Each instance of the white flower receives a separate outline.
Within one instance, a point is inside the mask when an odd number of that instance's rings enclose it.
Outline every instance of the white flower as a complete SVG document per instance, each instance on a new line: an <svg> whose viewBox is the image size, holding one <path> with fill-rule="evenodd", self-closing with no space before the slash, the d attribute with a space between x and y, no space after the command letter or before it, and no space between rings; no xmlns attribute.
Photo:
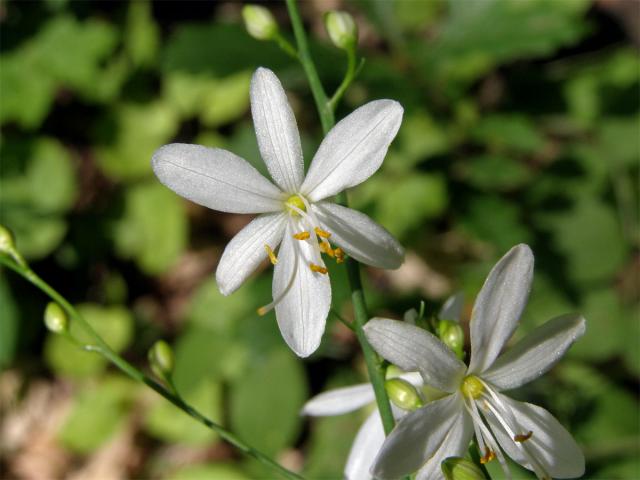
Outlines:
<svg viewBox="0 0 640 480"><path fill-rule="evenodd" d="M444 398L430 403L402 418L385 442L372 470L374 476L384 479L396 478L420 469L416 480L443 478L439 464L448 456L464 456L474 433L484 462L497 457L506 475L510 477L503 452L541 478L575 478L584 474L584 456L571 436L548 411L531 404L513 400L499 392L518 387L542 375L558 361L573 342L585 332L585 321L580 315L564 315L551 320L536 329L499 357L501 350L516 328L529 293L533 270L533 254L527 245L520 245L511 249L493 268L476 300L470 325L471 358L468 368L435 336L413 325L386 319L372 319L365 327L366 336L374 348L385 358L403 369L419 371L427 384L449 393Z"/></svg>
<svg viewBox="0 0 640 480"><path fill-rule="evenodd" d="M382 422L377 407L367 418L358 431L352 445L344 471L345 479L350 480L372 480L373 476L369 472L385 438ZM312 416L332 416L344 414L375 403L375 395L371 384L366 383L332 390L319 394L308 401L303 407L302 414ZM419 373L414 372L402 374L398 376L417 388L423 386L423 381ZM392 405L395 418L403 416L407 412Z"/></svg>
<svg viewBox="0 0 640 480"><path fill-rule="evenodd" d="M269 69L260 68L254 73L251 84L251 108L260 152L274 183L270 182L245 160L225 150L187 144L169 144L156 151L152 160L153 170L161 182L185 198L215 210L234 213L261 213L233 238L224 251L216 272L219 290L226 296L236 290L265 258L269 257L274 265L273 302L259 310L263 314L275 307L278 324L286 343L301 357L309 356L319 346L331 301L331 289L322 252L342 262L345 252L357 260L381 268L397 268L402 262L404 250L387 231L365 215L325 200L340 192L363 182L379 168L401 123L403 109L397 102L389 100L373 101L356 110L337 124L322 141L305 178L300 139L295 119L279 80ZM273 253L279 244L278 257Z"/></svg>

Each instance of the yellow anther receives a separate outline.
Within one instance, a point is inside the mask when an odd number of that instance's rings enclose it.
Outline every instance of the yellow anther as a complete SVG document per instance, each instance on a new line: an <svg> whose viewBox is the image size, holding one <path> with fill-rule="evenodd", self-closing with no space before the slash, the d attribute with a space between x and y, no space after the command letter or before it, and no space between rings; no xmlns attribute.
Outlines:
<svg viewBox="0 0 640 480"><path fill-rule="evenodd" d="M277 264L278 261L276 255L269 245L265 245L265 249L270 260L273 265Z"/></svg>
<svg viewBox="0 0 640 480"><path fill-rule="evenodd" d="M335 255L335 253L328 241L322 241L319 245L320 250L321 252L326 254L333 258Z"/></svg>
<svg viewBox="0 0 640 480"><path fill-rule="evenodd" d="M257 310L258 315L263 316L271 310L269 309L264 306L263 307L259 307Z"/></svg>
<svg viewBox="0 0 640 480"><path fill-rule="evenodd" d="M482 394L484 390L484 386L480 379L474 375L470 375L465 377L463 381L461 386L461 390L464 395L473 399L479 398Z"/></svg>
<svg viewBox="0 0 640 480"><path fill-rule="evenodd" d="M521 443L526 441L530 439L532 437L533 433L534 432L530 431L526 434L516 434L514 437L514 441L517 442Z"/></svg>
<svg viewBox="0 0 640 480"><path fill-rule="evenodd" d="M485 464L495 459L495 453L491 450L488 448L486 448L485 455L484 455L480 458L480 462L481 464Z"/></svg>
<svg viewBox="0 0 640 480"><path fill-rule="evenodd" d="M296 216L300 213L296 210L306 211L305 203L302 198L298 195L291 195L285 202L285 206L288 211L291 215Z"/></svg>
<svg viewBox="0 0 640 480"><path fill-rule="evenodd" d="M327 239L331 237L331 233L321 229L319 227L315 227L314 230L316 234L320 237L325 238Z"/></svg>
<svg viewBox="0 0 640 480"><path fill-rule="evenodd" d="M310 238L310 233L307 231L303 231L293 235L293 239L294 238L298 240L306 240Z"/></svg>
<svg viewBox="0 0 640 480"><path fill-rule="evenodd" d="M338 264L343 263L345 258L345 254L343 250L339 247L337 247L337 248L333 250L334 256L335 254L336 261Z"/></svg>
<svg viewBox="0 0 640 480"><path fill-rule="evenodd" d="M310 263L310 269L314 272L323 274L327 274L328 272L327 268L317 265L313 263Z"/></svg>

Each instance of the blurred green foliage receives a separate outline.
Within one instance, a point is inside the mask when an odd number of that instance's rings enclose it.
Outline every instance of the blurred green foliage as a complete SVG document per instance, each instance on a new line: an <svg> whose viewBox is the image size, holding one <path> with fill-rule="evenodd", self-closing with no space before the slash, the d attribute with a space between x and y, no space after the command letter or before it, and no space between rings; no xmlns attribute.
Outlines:
<svg viewBox="0 0 640 480"><path fill-rule="evenodd" d="M214 213L185 202L154 180L149 161L154 149L170 141L193 142L230 149L264 172L251 125L248 94L251 73L260 64L276 71L286 87L300 127L307 166L321 139L319 123L302 69L274 45L257 42L243 31L237 3L121 2L51 2L2 2L0 21L0 222L14 230L21 253L78 307L114 349L142 366L148 349L158 337L169 339L176 352L175 384L188 401L259 448L289 462L311 478L339 478L353 437L366 412L308 421L297 414L307 397L324 389L365 380L354 338L331 319L320 351L302 363L282 343L272 314L262 319L254 310L271 299L269 269L229 297L219 295L212 274L224 245L247 219ZM373 312L398 317L425 296L431 312L452 289L463 289L472 300L493 263L514 243L529 242L536 255L536 279L519 336L553 316L575 310L587 317L587 333L558 368L516 395L546 406L575 434L587 454L587 478L638 478L640 449L637 389L640 372L638 181L640 153L640 63L629 33L603 2L584 0L506 0L360 1L344 2L361 26L365 68L346 96L338 118L372 98L397 98L406 109L403 125L380 172L351 193L351 202L387 227L414 255L404 284L376 273L367 279ZM129 474L176 479L244 479L267 475L262 467L221 450L218 437L157 396L115 374L98 355L82 351L63 338L46 333L40 318L46 302L12 274L0 272L0 368L20 372L26 386L43 376L42 367L72 388L73 402L56 438L77 459L89 458L130 425L145 446L144 457ZM320 35L322 19L308 4L302 5L320 75L330 90L340 84L345 59ZM331 268L335 309L349 316L344 272ZM189 467L164 457L167 444L199 452ZM285 33L288 28L283 4L269 4ZM435 289L434 277L447 280Z"/></svg>

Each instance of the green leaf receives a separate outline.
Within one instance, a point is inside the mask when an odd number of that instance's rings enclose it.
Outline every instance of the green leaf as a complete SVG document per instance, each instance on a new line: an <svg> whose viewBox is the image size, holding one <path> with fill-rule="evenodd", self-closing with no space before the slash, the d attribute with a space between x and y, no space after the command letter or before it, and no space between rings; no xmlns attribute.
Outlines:
<svg viewBox="0 0 640 480"><path fill-rule="evenodd" d="M210 463L210 464L191 465L180 469L166 478L169 480L250 480L248 476L241 471L233 464Z"/></svg>
<svg viewBox="0 0 640 480"><path fill-rule="evenodd" d="M159 102L139 105L127 104L116 106L116 131L111 143L97 148L96 153L100 166L108 176L118 180L134 180L151 174L151 157L155 150L170 140L177 130L179 121L176 113L169 105ZM108 125L103 125L102 130L108 130Z"/></svg>
<svg viewBox="0 0 640 480"><path fill-rule="evenodd" d="M590 3L586 0L557 1L553 0L533 0L525 1L486 0L475 2L464 0L449 0L449 15L446 22L442 24L437 38L425 50L423 40L415 44L415 55L422 59L424 67L438 80L459 80L471 82L498 65L516 59L549 55L559 48L573 44L585 34L586 28L583 17Z"/></svg>
<svg viewBox="0 0 640 480"><path fill-rule="evenodd" d="M106 378L96 385L90 386L81 392L58 434L60 440L65 447L77 453L86 454L97 449L123 427L127 413L127 404L132 398L136 390L136 384L129 380L118 376Z"/></svg>
<svg viewBox="0 0 640 480"><path fill-rule="evenodd" d="M115 226L114 232L117 253L122 257L134 259L142 270L147 273L152 274L163 272L174 264L186 246L188 225L181 198L159 183L152 180L129 188L125 191L124 208L124 214Z"/></svg>
<svg viewBox="0 0 640 480"><path fill-rule="evenodd" d="M573 208L565 213L550 214L541 217L541 224L552 229L553 241L558 251L566 258L568 273L576 282L592 282L609 279L622 267L627 255L627 247L622 236L621 229L615 214L610 207L603 203L590 198L580 199Z"/></svg>
<svg viewBox="0 0 640 480"><path fill-rule="evenodd" d="M487 191L504 190L510 190L520 188L531 179L532 175L529 169L522 163L517 160L498 155L480 155L466 158L463 163L461 161L461 170L468 183L479 189Z"/></svg>
<svg viewBox="0 0 640 480"><path fill-rule="evenodd" d="M540 151L544 146L544 139L538 131L532 121L522 115L508 114L495 114L484 117L471 132L472 139L485 145L492 151L512 151L518 153L532 154Z"/></svg>
<svg viewBox="0 0 640 480"><path fill-rule="evenodd" d="M269 455L276 454L286 447L290 446L300 432L301 424L300 410L306 398L307 392L306 378L299 362L292 353L284 349L273 350L265 356L255 359L251 369L242 377L232 384L230 394L232 430L242 438L250 439L255 447Z"/></svg>
<svg viewBox="0 0 640 480"><path fill-rule="evenodd" d="M59 375L75 377L87 377L97 374L107 366L107 359L94 352L86 352L66 338L61 335L50 333L45 341L44 356L49 366ZM122 306L104 307L93 304L83 304L76 307L78 311L116 353L123 351L131 343L133 332L133 320L129 311ZM93 339L78 323L71 320L70 333L82 343L87 344L94 344Z"/></svg>
<svg viewBox="0 0 640 480"><path fill-rule="evenodd" d="M138 0L129 4L124 42L129 57L136 66L147 66L152 65L157 55L160 39L160 34L158 26L154 21L151 9L151 3L147 0Z"/></svg>

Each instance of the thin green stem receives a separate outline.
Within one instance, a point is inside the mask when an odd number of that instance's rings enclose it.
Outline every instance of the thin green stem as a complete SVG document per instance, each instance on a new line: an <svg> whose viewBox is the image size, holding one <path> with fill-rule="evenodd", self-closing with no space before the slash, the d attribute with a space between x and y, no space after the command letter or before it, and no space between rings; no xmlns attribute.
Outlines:
<svg viewBox="0 0 640 480"><path fill-rule="evenodd" d="M394 420L386 390L384 385L385 381L386 366L374 351L368 342L364 333L363 327L369 319L364 292L361 283L359 263L350 258L346 263L347 271L351 290L355 321L354 325L356 334L362 349L368 372L375 394L377 404L385 431L388 435L393 428ZM287 5L297 44L299 58L308 79L319 113L325 135L334 126L335 122L333 111L339 99L331 106L325 92L310 54L303 25L297 7L296 0L287 0ZM348 202L346 194L342 192L338 197L338 202L346 206ZM355 63L355 52L353 55Z"/></svg>
<svg viewBox="0 0 640 480"><path fill-rule="evenodd" d="M33 284L61 306L73 321L77 322L91 337L96 345L79 345L85 350L94 352L103 356L131 378L146 385L193 418L217 433L223 439L241 451L266 465L287 479L300 480L304 478L283 467L261 452L248 445L233 434L208 418L187 403L178 395L173 386L171 391L155 380L136 368L114 352L93 328L65 298L40 277L26 264L20 264L4 255L0 254L0 263L11 269ZM80 343L72 337L75 344Z"/></svg>
<svg viewBox="0 0 640 480"><path fill-rule="evenodd" d="M274 35L274 39L280 48L286 53L294 59L298 59L298 53L293 45L283 36L278 32Z"/></svg>
<svg viewBox="0 0 640 480"><path fill-rule="evenodd" d="M309 82L313 97L321 120L323 131L326 134L334 126L335 122L333 111L331 110L327 96L321 82L314 63L311 57L304 27L295 0L286 0L286 2L292 25L298 49L298 58L301 63Z"/></svg>
<svg viewBox="0 0 640 480"><path fill-rule="evenodd" d="M358 65L357 61L355 49L348 49L347 54L348 62L347 71L343 80L332 97L329 101L329 107L334 113L337 105L346 91L357 76L364 64L364 59L362 59Z"/></svg>

